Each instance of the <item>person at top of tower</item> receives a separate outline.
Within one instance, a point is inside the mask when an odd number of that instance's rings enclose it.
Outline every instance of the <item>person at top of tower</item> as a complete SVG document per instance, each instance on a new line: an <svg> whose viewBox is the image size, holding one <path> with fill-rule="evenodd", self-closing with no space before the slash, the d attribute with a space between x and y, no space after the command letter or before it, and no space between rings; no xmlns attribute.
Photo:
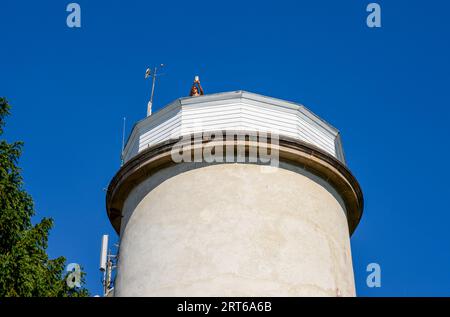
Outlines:
<svg viewBox="0 0 450 317"><path fill-rule="evenodd" d="M190 96L197 96L204 95L204 92L200 83L198 76L196 76L192 85L190 92ZM198 87L195 85L198 84Z"/></svg>

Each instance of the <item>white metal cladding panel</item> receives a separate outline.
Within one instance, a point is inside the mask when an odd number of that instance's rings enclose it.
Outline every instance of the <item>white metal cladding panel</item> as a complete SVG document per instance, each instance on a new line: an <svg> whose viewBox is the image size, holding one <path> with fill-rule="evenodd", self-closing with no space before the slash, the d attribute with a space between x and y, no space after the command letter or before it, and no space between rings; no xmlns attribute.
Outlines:
<svg viewBox="0 0 450 317"><path fill-rule="evenodd" d="M335 140L336 136L330 132L327 132L319 127L318 125L310 121L306 116L299 112L298 123L298 129L299 133L305 137L307 141L316 146L326 151L335 156L336 155L335 144Z"/></svg>
<svg viewBox="0 0 450 317"><path fill-rule="evenodd" d="M336 136L332 133L315 124L308 118L298 110L284 109L281 107L277 107L277 109L269 109L259 106L245 105L242 109L244 122L247 122L247 127L254 129L260 129L277 132L280 134L292 137L297 138L311 144L323 149L331 154L335 155L335 143L334 141Z"/></svg>
<svg viewBox="0 0 450 317"><path fill-rule="evenodd" d="M151 146L161 142L172 138L176 138L180 135L181 121L181 113L178 108L176 111L173 111L162 117L158 121L148 125L141 128L140 127L141 133L139 137L139 152Z"/></svg>
<svg viewBox="0 0 450 317"><path fill-rule="evenodd" d="M295 111L282 111L285 109L274 109L266 108L249 104L243 104L241 111L242 116L243 128L244 129L248 128L252 130L259 130L277 133L293 137L298 137L296 126L297 117Z"/></svg>
<svg viewBox="0 0 450 317"><path fill-rule="evenodd" d="M166 140L174 138L194 132L226 130L242 130L275 132L307 142L320 148L336 157L336 148L335 141L337 136L334 130L328 129L326 123L318 122L319 118L314 117L302 106L277 105L260 100L241 98L229 98L231 99L203 101L192 99L171 104L163 110L144 120L137 125L125 153L125 162L139 152L151 146Z"/></svg>
<svg viewBox="0 0 450 317"><path fill-rule="evenodd" d="M207 116L220 116L223 114L239 114L242 103L238 102L234 102L236 103L231 103L224 105L225 104L206 103L198 105L189 105L183 106L183 118L201 118Z"/></svg>
<svg viewBox="0 0 450 317"><path fill-rule="evenodd" d="M335 136L318 125L313 122L298 110L279 107L258 102L247 103L247 101L230 104L225 106L221 104L201 104L194 107L188 106L184 107L182 116L183 124L181 134L186 134L198 131L231 130L256 130L274 132L302 140L323 149L331 154L335 155Z"/></svg>
<svg viewBox="0 0 450 317"><path fill-rule="evenodd" d="M155 127L143 129L143 131L148 131L141 134L140 139L140 147L144 144L150 143L159 142L166 139L171 138L170 135L174 134L174 137L176 137L180 134L176 132L181 125L181 117L179 113L173 117L168 119L168 120L157 125Z"/></svg>
<svg viewBox="0 0 450 317"><path fill-rule="evenodd" d="M224 105L205 104L207 103L201 105L201 107L191 107L191 105L183 107L182 114L182 128L181 133L182 135L201 131L228 130L238 130L241 125L241 107L240 103L235 103Z"/></svg>
<svg viewBox="0 0 450 317"><path fill-rule="evenodd" d="M124 153L124 157L123 158L124 162L128 161L130 159L135 156L138 152L138 143L137 138L134 138L134 140L129 140L129 142L133 142L130 147L129 147L127 152Z"/></svg>
<svg viewBox="0 0 450 317"><path fill-rule="evenodd" d="M246 104L243 108L243 118L246 118L245 114L251 115L251 119L250 123L252 128L267 129L277 131L281 134L299 139L316 146L336 156L335 143L336 135L315 122L305 115L302 111L306 111L302 106L298 106L296 110L289 107L276 106L262 102L250 100L246 100Z"/></svg>
<svg viewBox="0 0 450 317"><path fill-rule="evenodd" d="M183 108L183 129L182 134L190 132L195 128L206 130L218 130L219 127L231 130L235 128L242 129L248 128L257 130L274 131L278 131L294 136L296 135L296 117L294 113L286 113L276 109L262 108L240 102L239 103L229 104L225 106L221 105L202 105L202 107L191 108L190 106Z"/></svg>

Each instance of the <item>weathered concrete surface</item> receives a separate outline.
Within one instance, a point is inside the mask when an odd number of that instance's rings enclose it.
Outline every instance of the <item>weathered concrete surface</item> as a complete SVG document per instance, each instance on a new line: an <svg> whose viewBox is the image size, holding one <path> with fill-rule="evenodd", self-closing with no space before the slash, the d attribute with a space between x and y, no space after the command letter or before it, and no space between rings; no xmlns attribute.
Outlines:
<svg viewBox="0 0 450 317"><path fill-rule="evenodd" d="M262 173L261 166L250 164L222 164L202 166L186 163L182 163L160 170L135 187L127 197L122 211L120 256L114 296L355 296L355 291L348 228L344 204L333 188L315 175L287 163L282 163L280 168L268 167L273 173Z"/></svg>

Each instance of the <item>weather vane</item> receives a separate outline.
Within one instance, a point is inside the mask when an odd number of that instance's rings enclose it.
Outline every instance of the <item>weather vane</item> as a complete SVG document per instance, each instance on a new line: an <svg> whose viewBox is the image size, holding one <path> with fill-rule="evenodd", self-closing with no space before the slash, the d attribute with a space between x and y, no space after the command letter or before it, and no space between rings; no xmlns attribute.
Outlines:
<svg viewBox="0 0 450 317"><path fill-rule="evenodd" d="M157 74L158 70L164 67L164 64L160 64L159 67L154 67L153 74L150 68L148 68L146 69L145 78L146 79L150 77L152 78L152 86L150 100L148 103L147 110L147 117L151 115L152 113L152 108L154 93L156 79L159 75L160 76L164 74Z"/></svg>

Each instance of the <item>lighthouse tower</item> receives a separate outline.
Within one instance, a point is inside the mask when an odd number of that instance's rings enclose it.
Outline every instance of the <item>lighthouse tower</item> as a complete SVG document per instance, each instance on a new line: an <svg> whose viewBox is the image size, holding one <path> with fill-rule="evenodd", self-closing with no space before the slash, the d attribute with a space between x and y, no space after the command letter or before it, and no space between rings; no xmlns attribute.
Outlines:
<svg viewBox="0 0 450 317"><path fill-rule="evenodd" d="M115 285L115 296L355 296L355 290L350 243L350 237L359 223L363 208L363 198L360 186L346 165L339 132L302 105L243 91L230 92L178 99L152 115L135 124L123 153L124 164L110 182L106 199L107 213L114 228L121 238Z"/></svg>

